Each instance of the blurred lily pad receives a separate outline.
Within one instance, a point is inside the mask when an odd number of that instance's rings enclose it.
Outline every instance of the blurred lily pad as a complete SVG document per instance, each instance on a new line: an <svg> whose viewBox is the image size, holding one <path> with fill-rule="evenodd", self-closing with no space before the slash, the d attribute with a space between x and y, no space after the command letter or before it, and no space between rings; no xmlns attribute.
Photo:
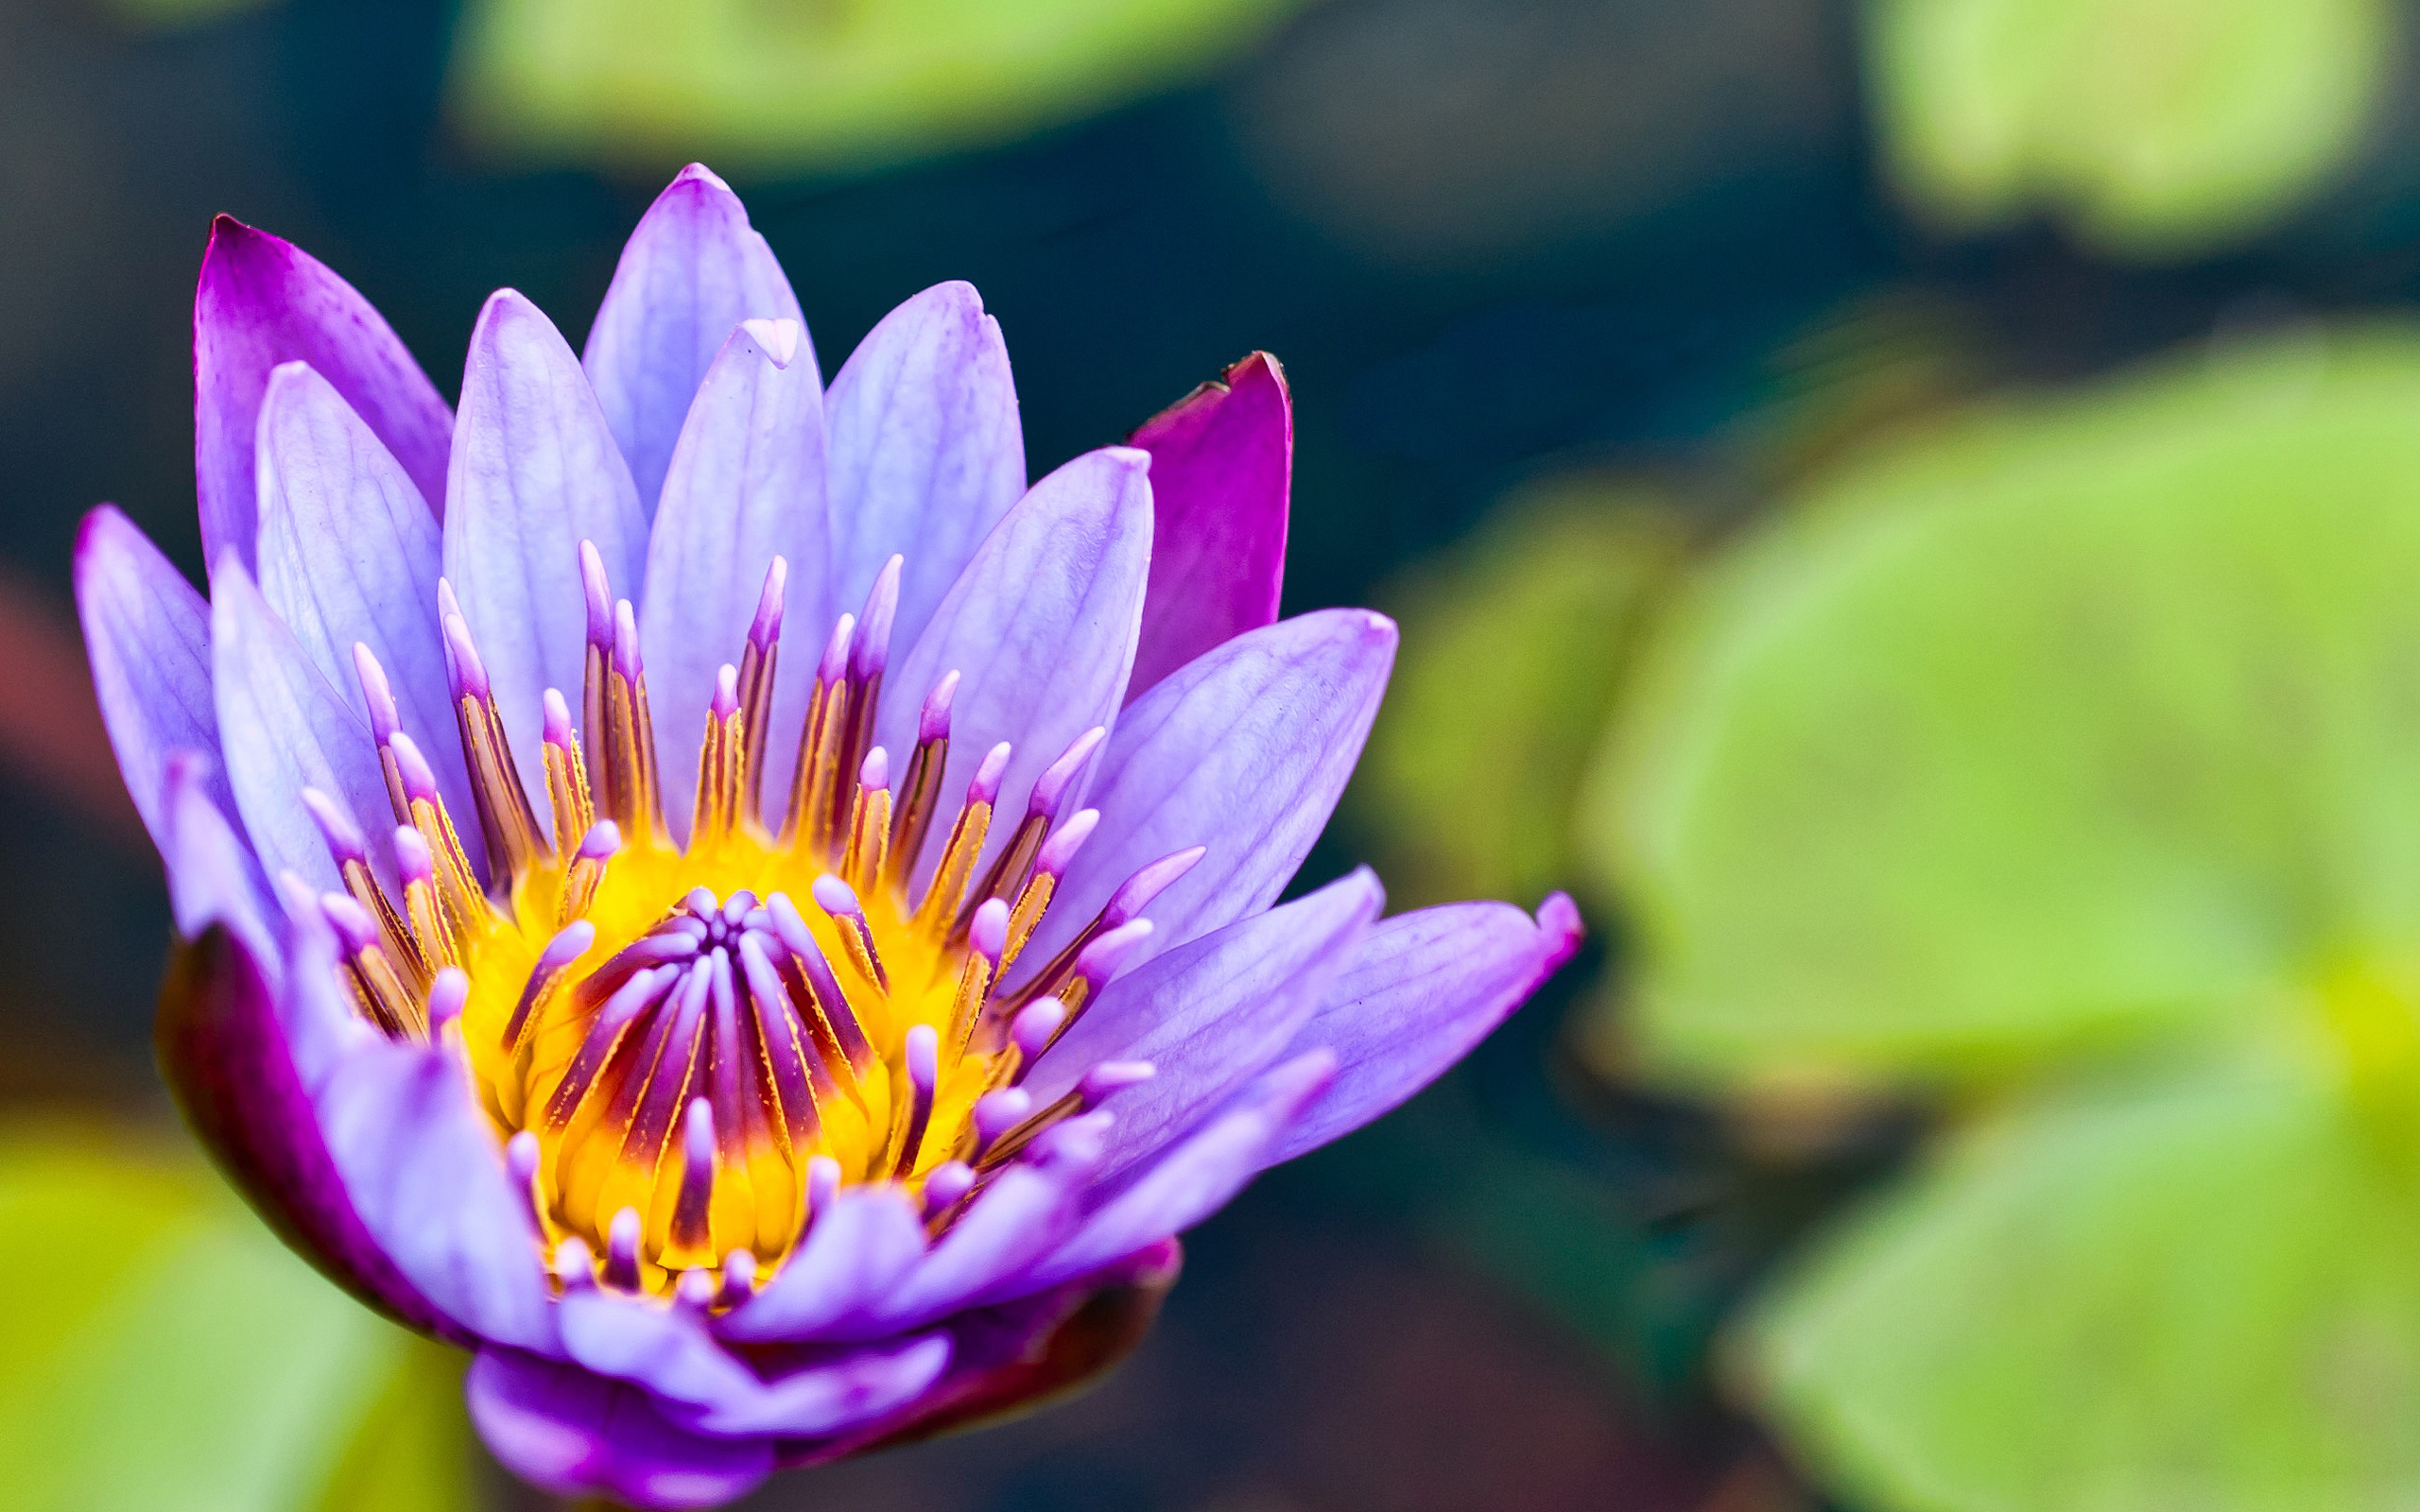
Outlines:
<svg viewBox="0 0 2420 1512"><path fill-rule="evenodd" d="M2394 56L2386 0L1870 0L1866 18L1868 69L1887 159L1901 188L1919 209L1957 230L1994 229L2033 213L2049 213L2102 251L2157 259L2196 255L2255 232L2322 188L2348 158L2377 112Z"/></svg>
<svg viewBox="0 0 2420 1512"><path fill-rule="evenodd" d="M1185 76L1245 45L1304 0L810 0L784 5L744 0L479 0L465 17L457 99L473 135L506 156L657 164L703 156L729 169L813 169L867 165L943 147L980 145L1109 106Z"/></svg>
<svg viewBox="0 0 2420 1512"><path fill-rule="evenodd" d="M1594 782L1582 827L1598 864L1634 904L1646 939L1632 1031L1651 1066L1692 1079L2005 1076L2070 1049L2248 1026L2344 960L2407 970L2420 941L2420 335L2389 329L2243 349L1947 425L1842 473L1708 577L1649 658Z"/></svg>
<svg viewBox="0 0 2420 1512"><path fill-rule="evenodd" d="M1402 907L1472 897L1533 899L1574 879L1570 811L1596 733L1601 727L1646 606L1684 557L1687 531L1665 499L1631 481L1578 474L1533 486L1494 514L1478 535L1405 574L1377 595L1403 625L1403 650L1352 798L1350 812L1387 858L1391 894Z"/></svg>
<svg viewBox="0 0 2420 1512"><path fill-rule="evenodd" d="M2200 1512L2374 1512L2420 1500L2420 1219L2408 1166L2394 1166L2319 1079L2236 1062L2155 1083L2044 1098L1969 1132L1928 1173L1884 1198L1772 1295L1750 1337L1746 1366L1783 1426L1871 1512L2095 1512L2190 1506Z"/></svg>
<svg viewBox="0 0 2420 1512"><path fill-rule="evenodd" d="M0 1308L0 1479L11 1506L30 1509L177 1508L183 1512L354 1512L384 1507L442 1509L473 1504L472 1460L459 1398L459 1368L441 1350L372 1315L292 1256L192 1158L88 1125L22 1125L0 1133L0 1227L44 1263L27 1269Z"/></svg>

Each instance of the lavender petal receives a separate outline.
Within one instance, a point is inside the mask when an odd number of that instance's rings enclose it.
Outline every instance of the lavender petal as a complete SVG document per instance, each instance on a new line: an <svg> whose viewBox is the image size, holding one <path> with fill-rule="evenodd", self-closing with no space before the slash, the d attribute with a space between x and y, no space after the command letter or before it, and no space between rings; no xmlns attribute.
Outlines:
<svg viewBox="0 0 2420 1512"><path fill-rule="evenodd" d="M1073 864L1027 955L1046 962L1138 868L1189 846L1205 845L1209 852L1146 910L1156 928L1139 957L1144 959L1263 909L1278 896L1320 833L1355 765L1391 670L1396 637L1392 623L1365 610L1333 610L1306 614L1243 634L1168 677L1121 714L1086 800L1104 816L1098 829Z"/></svg>
<svg viewBox="0 0 2420 1512"><path fill-rule="evenodd" d="M588 336L582 362L611 432L629 463L643 508L653 515L692 400L734 328L752 318L804 320L797 300L774 255L726 182L700 164L691 163L662 192L630 236ZM805 373L817 370L812 347L801 336Z"/></svg>
<svg viewBox="0 0 2420 1512"><path fill-rule="evenodd" d="M777 555L786 562L791 592L816 578L828 553L824 502L824 442L820 382L800 324L753 321L731 332L703 381L671 456L648 545L646 595L640 612L667 816L676 836L685 836L696 786L700 730L721 665L738 662L770 563ZM777 803L787 789L814 669L807 656L794 654L779 666L762 787Z"/></svg>
<svg viewBox="0 0 2420 1512"><path fill-rule="evenodd" d="M545 792L540 703L547 686L571 694L583 684L587 625L579 555L580 541L594 541L615 594L639 602L648 523L629 471L578 361L545 315L515 292L502 289L489 299L472 336L450 467L442 559L503 710L520 774L531 793Z"/></svg>
<svg viewBox="0 0 2420 1512"><path fill-rule="evenodd" d="M870 332L835 377L825 404L831 441L832 559L823 599L808 623L821 627L861 603L884 563L895 553L906 556L893 644L910 646L986 537L1027 490L1026 462L1009 359L996 320L985 314L977 292L961 282L929 287L891 311Z"/></svg>

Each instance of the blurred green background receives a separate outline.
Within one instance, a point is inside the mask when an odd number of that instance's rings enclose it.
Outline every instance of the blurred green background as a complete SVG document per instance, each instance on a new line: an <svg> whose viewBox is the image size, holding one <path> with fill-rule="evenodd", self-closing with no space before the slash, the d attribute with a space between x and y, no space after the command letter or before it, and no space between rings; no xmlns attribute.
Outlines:
<svg viewBox="0 0 2420 1512"><path fill-rule="evenodd" d="M308 246L374 300L449 393L480 298L510 284L579 337L631 224L672 169L700 157L731 178L787 268L831 365L894 302L944 277L976 282L1008 334L1035 471L1126 431L1253 348L1283 358L1298 406L1287 610L1367 602L1401 619L1403 661L1361 772L1304 884L1374 861L1396 905L1575 889L1593 927L1584 955L1439 1088L1369 1130L1269 1177L1200 1232L1159 1332L1108 1384L1072 1405L996 1430L772 1482L749 1507L969 1512L1126 1507L1188 1512L2404 1512L2420 1502L2420 13L2386 0L8 0L0 35L0 1223L42 1261L0 1306L0 1483L26 1508L535 1509L475 1449L458 1406L459 1359L375 1321L284 1253L189 1151L148 1064L148 1012L168 926L155 862L108 763L65 597L75 521L110 498L194 570L188 300L210 215L226 210Z"/></svg>

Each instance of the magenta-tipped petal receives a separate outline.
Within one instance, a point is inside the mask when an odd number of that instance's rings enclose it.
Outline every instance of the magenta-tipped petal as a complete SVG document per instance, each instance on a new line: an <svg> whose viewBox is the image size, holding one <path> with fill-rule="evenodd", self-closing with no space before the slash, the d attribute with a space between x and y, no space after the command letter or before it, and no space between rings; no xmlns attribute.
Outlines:
<svg viewBox="0 0 2420 1512"><path fill-rule="evenodd" d="M1014 388L999 329L969 284L949 282L925 290L890 312L870 332L835 377L825 403L830 439L833 555L815 625L860 603L890 557L905 555L892 644L902 649L913 644L982 541L1026 490L1027 472Z"/></svg>
<svg viewBox="0 0 2420 1512"><path fill-rule="evenodd" d="M1113 447L1079 456L1035 486L983 543L893 676L905 689L928 690L950 669L961 674L951 706L952 743L944 792L956 792L992 744L1005 740L1014 747L1002 787L1008 806L1019 809L1037 779L1084 733L1115 716L1126 679L1150 550L1150 494L1142 454ZM875 738L891 750L912 750L920 711L909 697L885 701ZM1004 849L1011 825L994 830L986 856Z"/></svg>
<svg viewBox="0 0 2420 1512"><path fill-rule="evenodd" d="M1100 829L1071 865L1058 901L1028 951L1046 960L1141 868L1197 844L1208 847L1204 856L1157 896L1146 913L1160 927L1146 952L1154 954L1263 909L1280 894L1324 825L1357 762L1392 667L1396 637L1392 621L1362 610L1332 610L1299 616L1241 635L1169 677L1121 713L1083 800L1103 814Z"/></svg>
<svg viewBox="0 0 2420 1512"><path fill-rule="evenodd" d="M767 344L777 333L731 330L704 377L671 455L648 547L647 589L638 620L658 716L656 731L668 818L676 836L686 836L699 764L698 730L719 666L739 658L760 604L772 560L817 564L828 556L821 393L812 360L780 364ZM779 666L769 729L791 732L803 722L813 669L801 655ZM797 752L795 738L770 742L764 791L786 794ZM786 322L793 353L804 338L794 322Z"/></svg>
<svg viewBox="0 0 2420 1512"><path fill-rule="evenodd" d="M332 270L290 244L222 215L214 224L195 302L196 468L203 549L213 568L226 552L248 568L253 566L259 508L254 472L257 421L275 367L300 359L322 375L398 462L433 516L443 513L451 416L438 392L377 310Z"/></svg>
<svg viewBox="0 0 2420 1512"><path fill-rule="evenodd" d="M735 329L750 319L787 320L797 327L796 342L781 360L815 382L815 358L797 300L772 253L729 186L710 170L693 163L662 192L630 236L589 334L582 363L612 433L630 465L642 505L654 513L694 398Z"/></svg>
<svg viewBox="0 0 2420 1512"><path fill-rule="evenodd" d="M1153 559L1129 700L1140 696L1170 673L1234 637L1276 620L1287 539L1292 438L1290 401L1281 368L1267 352L1254 352L1227 370L1223 383L1206 384L1133 432L1129 443L1150 454L1155 524Z"/></svg>
<svg viewBox="0 0 2420 1512"><path fill-rule="evenodd" d="M538 712L544 687L581 687L588 628L579 544L592 541L614 593L629 596L640 593L648 528L635 486L579 365L550 320L519 293L501 289L488 300L471 338L450 464L442 560L504 709L522 714L508 727L523 782L534 793L545 791Z"/></svg>
<svg viewBox="0 0 2420 1512"><path fill-rule="evenodd" d="M179 751L199 752L215 765L203 783L231 819L238 813L224 775L212 676L210 610L204 600L138 528L116 507L105 505L89 511L78 533L74 560L75 593L99 707L117 764L136 809L164 856L172 845L166 800L168 762Z"/></svg>
<svg viewBox="0 0 2420 1512"><path fill-rule="evenodd" d="M1565 894L1548 897L1534 919L1502 902L1467 902L1423 909L1382 921L1362 938L1332 983L1319 1009L1296 1036L1295 1050L1329 1049L1340 1058L1335 1089L1270 1152L1266 1164L1290 1160L1368 1123L1402 1103L1458 1062L1568 959L1584 935L1578 911Z"/></svg>

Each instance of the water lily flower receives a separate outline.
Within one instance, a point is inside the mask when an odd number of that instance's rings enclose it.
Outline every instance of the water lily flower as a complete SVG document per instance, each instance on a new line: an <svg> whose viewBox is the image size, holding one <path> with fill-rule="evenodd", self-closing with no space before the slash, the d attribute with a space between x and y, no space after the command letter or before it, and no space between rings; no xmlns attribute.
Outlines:
<svg viewBox="0 0 2420 1512"><path fill-rule="evenodd" d="M1389 919L1366 871L1278 902L1351 772L1392 661L1393 626L1350 609L1275 619L1291 451L1288 400L1275 364L1255 356L1140 429L1029 486L1001 331L964 284L927 289L881 320L825 388L796 298L730 189L693 166L645 215L578 358L544 314L510 289L486 302L452 414L368 301L295 247L222 218L205 255L196 310L197 463L207 600L116 510L95 510L78 544L78 595L101 705L130 793L166 863L179 936L159 1022L164 1065L189 1121L279 1232L367 1303L472 1351L471 1415L499 1459L539 1486L664 1508L718 1505L770 1472L972 1423L1092 1378L1134 1344L1178 1270L1178 1236L1263 1170L1361 1125L1443 1073L1566 957L1580 934L1572 904L1460 903Z"/></svg>

